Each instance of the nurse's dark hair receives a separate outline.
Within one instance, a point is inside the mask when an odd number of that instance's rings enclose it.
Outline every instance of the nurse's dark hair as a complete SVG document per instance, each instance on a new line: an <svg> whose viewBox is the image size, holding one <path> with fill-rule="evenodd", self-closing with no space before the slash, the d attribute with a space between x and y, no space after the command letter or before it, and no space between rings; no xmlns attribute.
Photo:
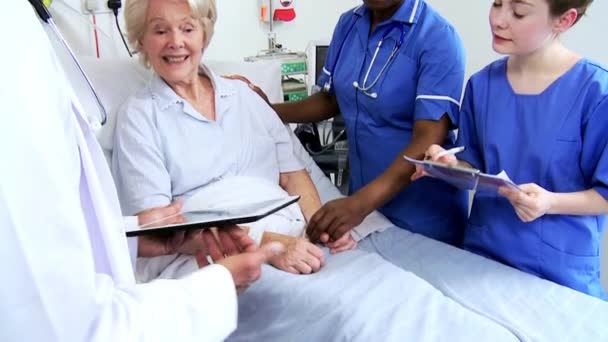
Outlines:
<svg viewBox="0 0 608 342"><path fill-rule="evenodd" d="M553 16L557 17L563 14L567 11L573 8L577 10L578 14L577 18L575 23L582 18L583 15L585 15L587 9L591 4L594 0L546 0L549 5L550 11Z"/></svg>

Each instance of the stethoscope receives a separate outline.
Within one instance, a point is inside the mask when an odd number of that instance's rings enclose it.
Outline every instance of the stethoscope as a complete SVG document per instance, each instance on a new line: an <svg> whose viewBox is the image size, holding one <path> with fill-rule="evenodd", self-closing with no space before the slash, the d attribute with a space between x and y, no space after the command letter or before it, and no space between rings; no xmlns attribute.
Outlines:
<svg viewBox="0 0 608 342"><path fill-rule="evenodd" d="M34 8L41 20L48 24L54 34L62 44L66 48L70 55L94 96L96 100L101 115L99 123L103 126L107 121L107 113L98 95L91 82L84 71L81 65L78 61L75 55L67 43L55 24L50 14L47 9L44 5L41 0L28 0Z"/></svg>
<svg viewBox="0 0 608 342"><path fill-rule="evenodd" d="M355 80L353 83L353 87L375 100L379 95L375 92L371 92L371 90L378 82L383 74L390 65L397 55L398 51L404 42L406 34L405 24L398 22L391 22L384 31L379 42L378 43L370 63L365 74L362 84ZM373 67L380 49L388 35L396 28L400 29L401 33L400 37L395 43L387 60L375 78L368 84L369 75ZM329 76L322 89L329 94L333 86L333 74L339 61L341 55L348 37L352 31L359 17L356 17L350 26L344 39L341 44L331 70L325 70L326 74Z"/></svg>

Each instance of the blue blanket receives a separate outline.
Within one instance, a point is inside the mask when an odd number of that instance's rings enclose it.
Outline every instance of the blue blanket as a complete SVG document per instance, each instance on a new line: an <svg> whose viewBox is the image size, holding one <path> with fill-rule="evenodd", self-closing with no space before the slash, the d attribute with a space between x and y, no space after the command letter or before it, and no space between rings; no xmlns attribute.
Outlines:
<svg viewBox="0 0 608 342"><path fill-rule="evenodd" d="M263 268L263 277L239 297L239 326L228 340L233 341L479 341L483 340L500 341L518 341L509 331L491 321L464 308L413 274L396 267L375 254L359 251L351 251L332 256L327 255L327 263L320 272L310 275L293 275L268 266Z"/></svg>

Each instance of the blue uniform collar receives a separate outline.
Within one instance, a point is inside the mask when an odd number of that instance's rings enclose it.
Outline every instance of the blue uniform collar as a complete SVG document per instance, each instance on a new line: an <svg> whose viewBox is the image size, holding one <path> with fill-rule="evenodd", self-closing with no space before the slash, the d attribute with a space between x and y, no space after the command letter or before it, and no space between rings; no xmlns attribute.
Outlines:
<svg viewBox="0 0 608 342"><path fill-rule="evenodd" d="M394 15L391 17L390 21L398 21L406 23L412 24L416 23L420 15L422 7L424 0L405 0L404 2ZM365 5L360 5L353 10L353 13L361 17L366 15L369 11Z"/></svg>
<svg viewBox="0 0 608 342"><path fill-rule="evenodd" d="M161 111L165 111L174 105L179 104L183 105L184 112L199 120L206 120L186 101L175 92L158 74L154 73L149 86L152 98L156 101ZM224 111L218 111L218 107L222 107L220 103L218 103L218 99L225 99L234 95L236 91L233 85L229 82L218 76L214 73L205 65L201 64L198 71L199 74L208 76L213 86L216 97L216 115Z"/></svg>

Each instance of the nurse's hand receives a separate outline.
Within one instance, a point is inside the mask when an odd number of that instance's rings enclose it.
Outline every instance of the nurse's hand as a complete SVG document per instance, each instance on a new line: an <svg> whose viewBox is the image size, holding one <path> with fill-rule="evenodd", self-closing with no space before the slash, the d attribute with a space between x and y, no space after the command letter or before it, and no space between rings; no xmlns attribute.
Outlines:
<svg viewBox="0 0 608 342"><path fill-rule="evenodd" d="M443 152L446 151L442 146L436 144L432 144L425 152L425 160L431 160L435 162L442 163L453 167L458 166L458 160L453 154L443 155ZM412 176L411 175L411 180L414 181L418 179L429 175L425 172L423 167L419 165L415 165L416 170Z"/></svg>
<svg viewBox="0 0 608 342"><path fill-rule="evenodd" d="M253 84L250 80L245 77L241 75L225 75L224 78L241 81L247 84L249 87L251 89L256 93L269 105L271 105L269 100L268 97L263 90L256 85Z"/></svg>
<svg viewBox="0 0 608 342"><path fill-rule="evenodd" d="M326 246L330 248L330 254L335 254L343 252L349 250L357 248L357 242L353 239L352 235L348 232L338 239L334 241L326 243ZM324 240L323 236L320 240Z"/></svg>
<svg viewBox="0 0 608 342"><path fill-rule="evenodd" d="M338 240L355 227L361 223L367 214L364 210L362 205L357 198L353 196L333 200L328 202L319 209L311 218L308 224L307 230L307 234L311 241L316 242L320 241L324 243Z"/></svg>
<svg viewBox="0 0 608 342"><path fill-rule="evenodd" d="M519 218L524 222L530 222L550 212L553 205L553 193L548 191L534 183L527 183L529 184L517 185L521 191L505 186L499 188L499 193L510 201L514 208Z"/></svg>
<svg viewBox="0 0 608 342"><path fill-rule="evenodd" d="M316 272L324 265L324 256L323 252L320 248L304 238L291 238L285 241L285 252L270 259L270 264L284 271L295 274L308 274Z"/></svg>

